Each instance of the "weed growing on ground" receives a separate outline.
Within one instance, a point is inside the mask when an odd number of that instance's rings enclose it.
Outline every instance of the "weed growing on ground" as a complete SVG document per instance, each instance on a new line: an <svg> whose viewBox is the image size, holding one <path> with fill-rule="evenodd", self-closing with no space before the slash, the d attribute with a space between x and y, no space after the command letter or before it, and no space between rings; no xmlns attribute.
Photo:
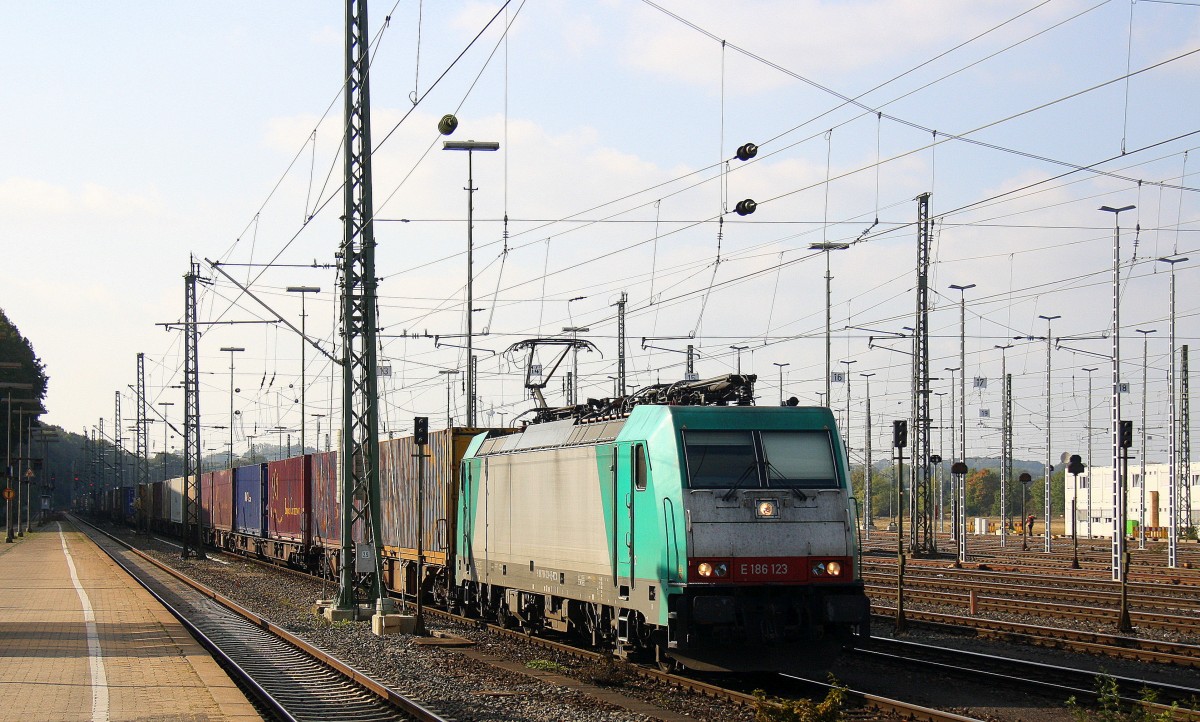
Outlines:
<svg viewBox="0 0 1200 722"><path fill-rule="evenodd" d="M1170 705L1168 709L1155 713L1136 703L1127 709L1123 708L1118 685L1115 679L1106 675L1099 675L1096 681L1099 709L1092 709L1080 705L1074 696L1068 699L1066 705L1075 722L1169 722L1175 718L1176 704ZM1142 688L1139 699L1142 703L1151 704L1156 703L1157 695L1153 690Z"/></svg>

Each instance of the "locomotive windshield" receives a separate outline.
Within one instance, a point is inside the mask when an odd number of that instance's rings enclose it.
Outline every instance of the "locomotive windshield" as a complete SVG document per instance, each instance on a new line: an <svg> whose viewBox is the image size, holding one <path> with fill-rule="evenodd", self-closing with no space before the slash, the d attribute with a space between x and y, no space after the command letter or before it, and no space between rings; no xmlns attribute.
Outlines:
<svg viewBox="0 0 1200 722"><path fill-rule="evenodd" d="M824 431L688 431L683 433L690 488L835 488L839 486L832 448L828 433Z"/></svg>

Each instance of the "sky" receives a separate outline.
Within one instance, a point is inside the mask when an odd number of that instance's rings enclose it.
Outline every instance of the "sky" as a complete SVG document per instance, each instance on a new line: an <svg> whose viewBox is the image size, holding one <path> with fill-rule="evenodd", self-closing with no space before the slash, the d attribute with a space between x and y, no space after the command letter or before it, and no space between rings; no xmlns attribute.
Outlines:
<svg viewBox="0 0 1200 722"><path fill-rule="evenodd" d="M579 354L580 398L611 396L617 367L616 300L627 293L629 388L682 379L690 343L701 379L736 370L757 374L759 404L794 395L805 405L829 401L849 428L853 458L863 456L868 377L876 461L885 456L889 423L910 413L907 327L914 327L918 195L931 193L930 337L935 448L949 449L960 363L960 300L964 302L967 455L999 455L1001 362L1012 376L1016 456L1033 460L1087 451L1088 412L1099 464L1108 445L1114 216L1097 208L1137 206L1119 215L1122 408L1138 425L1145 400L1148 460L1166 459L1171 345L1168 256L1191 256L1176 268L1176 347L1199 337L1200 5L1112 0L759 2L631 0L422 3L408 0L370 5L372 129L381 362L381 431L402 435L421 414L440 426L465 420L462 374L464 359L468 164L466 154L442 152L437 119L450 112L460 120L452 139L499 141L500 152L472 154L474 290L480 423L500 425L531 409L514 343L580 326L597 351ZM0 307L30 340L50 374L46 421L77 433L114 418L116 393L122 396L122 437L134 446L136 353L145 353L151 452L163 448L161 410L177 425L183 407L180 321L190 258L200 264L202 448L226 450L233 405L233 448L298 440L303 416L308 447L322 447L340 408L338 369L310 345L301 371L301 339L275 315L301 325L301 302L287 286L307 285L305 329L323 350L338 356L336 257L341 237L341 151L344 11L337 2L0 4L0 104ZM830 264L830 365L851 374L826 399L826 260ZM564 400L561 372L546 385L551 405ZM823 242L851 244L827 255L808 247ZM760 146L749 162L734 157L745 142ZM743 198L758 202L751 216L734 212Z"/></svg>

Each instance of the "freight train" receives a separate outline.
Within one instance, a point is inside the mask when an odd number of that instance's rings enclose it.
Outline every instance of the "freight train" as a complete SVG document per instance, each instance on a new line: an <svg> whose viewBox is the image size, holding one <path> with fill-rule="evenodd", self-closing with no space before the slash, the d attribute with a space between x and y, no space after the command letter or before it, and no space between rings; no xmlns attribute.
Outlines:
<svg viewBox="0 0 1200 722"><path fill-rule="evenodd" d="M776 667L869 637L870 612L858 566L856 518L845 453L829 408L748 406L753 376L696 382L688 388L713 392L680 394L670 386L617 405L608 400L560 410L540 409L537 421L519 430L452 428L430 433L426 449L424 509L416 509L417 447L412 436L380 442L381 550L384 581L389 590L535 633L548 629L578 635L623 657L653 658L661 665L706 669ZM201 504L206 542L218 547L332 576L340 548L337 454L326 452L202 474ZM165 533L181 532L183 482L176 478L141 489L152 529ZM107 507L130 520L130 491L114 490ZM422 515L424 578L417 579L418 515Z"/></svg>

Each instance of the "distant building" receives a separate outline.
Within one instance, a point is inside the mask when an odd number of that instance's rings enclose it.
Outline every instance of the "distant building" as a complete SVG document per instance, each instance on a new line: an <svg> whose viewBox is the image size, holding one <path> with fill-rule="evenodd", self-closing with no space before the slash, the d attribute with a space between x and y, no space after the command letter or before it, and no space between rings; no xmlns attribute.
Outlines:
<svg viewBox="0 0 1200 722"><path fill-rule="evenodd" d="M1078 511L1078 536L1111 537L1114 523L1114 492L1112 478L1112 467L1094 467L1078 477L1079 484L1077 505L1073 475L1067 473L1064 486L1066 513L1065 517L1067 533L1071 531L1072 513ZM1136 536L1136 526L1144 517L1147 539L1166 539L1169 525L1169 468L1167 464L1146 464L1146 479L1142 479L1140 463L1131 460L1128 469L1126 519L1131 523L1128 530L1130 536ZM1200 524L1200 463L1192 463L1186 475L1182 467L1177 469L1180 516L1177 523L1180 530ZM1183 490L1185 483L1190 491L1190 515L1183 509ZM1143 485L1145 490L1145 507L1142 511Z"/></svg>

